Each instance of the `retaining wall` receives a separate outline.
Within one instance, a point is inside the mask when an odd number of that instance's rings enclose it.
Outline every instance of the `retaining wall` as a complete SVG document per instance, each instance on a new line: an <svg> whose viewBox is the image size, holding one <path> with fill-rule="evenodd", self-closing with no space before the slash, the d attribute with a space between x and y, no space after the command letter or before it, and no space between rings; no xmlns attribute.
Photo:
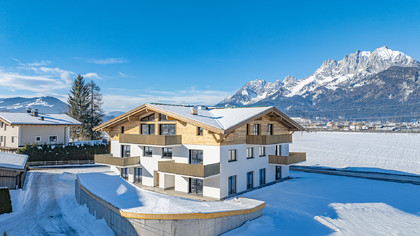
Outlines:
<svg viewBox="0 0 420 236"><path fill-rule="evenodd" d="M78 204L86 204L89 209L90 214L95 215L98 219L103 217L116 235L190 235L203 236L218 235L238 227L247 221L260 217L265 206L265 203L259 206L251 209L221 212L207 213L161 214L148 214L125 212L110 204L92 193L81 185L76 178L75 187L75 193Z"/></svg>

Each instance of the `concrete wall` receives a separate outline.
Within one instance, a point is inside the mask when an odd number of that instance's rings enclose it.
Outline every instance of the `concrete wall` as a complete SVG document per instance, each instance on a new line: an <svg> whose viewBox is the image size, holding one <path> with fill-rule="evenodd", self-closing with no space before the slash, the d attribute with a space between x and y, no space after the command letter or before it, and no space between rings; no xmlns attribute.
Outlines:
<svg viewBox="0 0 420 236"><path fill-rule="evenodd" d="M152 235L182 235L207 236L218 235L238 227L245 223L247 221L260 217L262 214L262 208L256 210L250 213L206 219L179 219L175 220L161 219L139 219L123 217L118 209L94 195L82 187L76 179L75 186L76 201L81 205L87 204L90 214L95 215L98 219L102 218L105 219L109 226L117 236L122 235L143 235L147 236Z"/></svg>

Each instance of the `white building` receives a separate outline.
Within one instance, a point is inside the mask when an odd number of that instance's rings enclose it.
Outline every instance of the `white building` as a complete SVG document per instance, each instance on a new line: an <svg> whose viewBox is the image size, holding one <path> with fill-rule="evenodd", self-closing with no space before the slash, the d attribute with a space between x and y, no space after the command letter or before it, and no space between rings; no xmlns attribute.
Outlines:
<svg viewBox="0 0 420 236"><path fill-rule="evenodd" d="M69 144L69 139L70 127L72 126L81 125L82 124L78 121L65 114L48 114L38 113L36 108L32 113L29 108L26 113L6 112L0 112L0 149L6 151L15 151L20 147L22 147L27 144L29 145L36 144Z"/></svg>
<svg viewBox="0 0 420 236"><path fill-rule="evenodd" d="M93 129L99 131L105 131L111 136L111 155L95 155L95 162L106 164L116 167L124 178L131 182L139 182L143 185L155 187L220 199L286 178L289 174L289 165L306 160L306 153L289 153L289 146L292 142L292 135L294 131L303 131L301 126L274 107L230 108L212 108L157 104L145 104L105 123Z"/></svg>

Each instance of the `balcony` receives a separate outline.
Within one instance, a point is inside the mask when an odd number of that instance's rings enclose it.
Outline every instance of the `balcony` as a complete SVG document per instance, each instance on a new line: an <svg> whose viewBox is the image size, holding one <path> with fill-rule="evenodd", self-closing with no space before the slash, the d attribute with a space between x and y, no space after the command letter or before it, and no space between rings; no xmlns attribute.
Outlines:
<svg viewBox="0 0 420 236"><path fill-rule="evenodd" d="M140 157L128 157L124 158L120 157L113 157L113 155L111 154L95 154L94 159L95 163L98 163L108 165L116 166L121 167L125 167L139 165L140 163Z"/></svg>
<svg viewBox="0 0 420 236"><path fill-rule="evenodd" d="M292 141L292 134L283 134L281 135L247 135L246 138L246 143L248 144L263 145L267 145L281 143L291 143Z"/></svg>
<svg viewBox="0 0 420 236"><path fill-rule="evenodd" d="M220 163L210 164L206 165L200 164L177 163L173 161L159 161L158 164L158 171L163 172L176 174L180 175L196 177L200 178L204 178L219 174L220 174Z"/></svg>
<svg viewBox="0 0 420 236"><path fill-rule="evenodd" d="M306 161L306 153L292 152L291 153L290 151L289 156L283 156L269 155L269 164L279 164L288 165L295 164L301 162Z"/></svg>
<svg viewBox="0 0 420 236"><path fill-rule="evenodd" d="M161 146L174 145L178 145L182 143L182 136L180 135L150 135L130 134L120 134L119 137L119 142L122 143L130 143L134 144L151 145Z"/></svg>

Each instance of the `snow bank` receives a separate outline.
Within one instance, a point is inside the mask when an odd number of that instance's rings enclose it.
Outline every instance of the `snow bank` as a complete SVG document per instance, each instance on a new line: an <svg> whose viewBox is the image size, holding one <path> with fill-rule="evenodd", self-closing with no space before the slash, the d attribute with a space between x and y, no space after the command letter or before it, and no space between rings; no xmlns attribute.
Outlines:
<svg viewBox="0 0 420 236"><path fill-rule="evenodd" d="M264 202L256 200L243 198L236 198L223 201L207 202L195 201L157 193L141 189L131 184L124 180L118 175L110 172L111 173L84 173L78 174L79 183L92 193L116 207L127 212L141 213L162 214L197 213L204 213L230 211L248 209L256 207L264 203Z"/></svg>

